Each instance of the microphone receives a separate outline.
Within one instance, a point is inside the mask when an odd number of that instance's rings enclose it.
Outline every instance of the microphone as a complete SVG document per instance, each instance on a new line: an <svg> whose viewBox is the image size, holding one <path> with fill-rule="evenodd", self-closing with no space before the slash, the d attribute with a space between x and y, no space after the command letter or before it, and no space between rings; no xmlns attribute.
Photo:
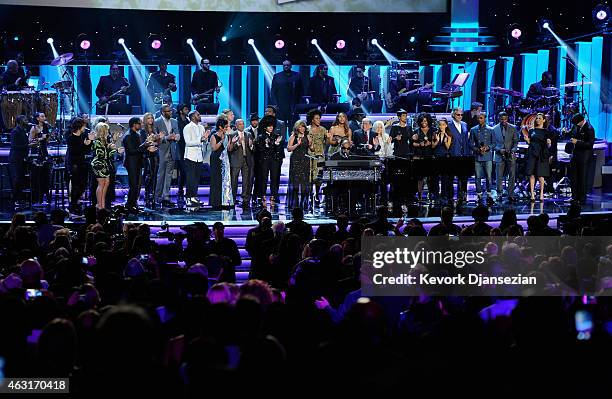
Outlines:
<svg viewBox="0 0 612 399"><path fill-rule="evenodd" d="M123 125L121 123L117 123L117 124L121 129L126 130L128 129Z"/></svg>

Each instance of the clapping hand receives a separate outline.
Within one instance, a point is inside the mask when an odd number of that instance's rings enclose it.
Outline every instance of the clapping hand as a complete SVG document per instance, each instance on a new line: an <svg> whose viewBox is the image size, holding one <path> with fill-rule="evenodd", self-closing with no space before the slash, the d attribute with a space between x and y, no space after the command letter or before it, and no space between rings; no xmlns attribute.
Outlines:
<svg viewBox="0 0 612 399"><path fill-rule="evenodd" d="M147 150L148 151L152 153L156 151L157 151L157 147L154 145L152 145L148 147Z"/></svg>
<svg viewBox="0 0 612 399"><path fill-rule="evenodd" d="M205 130L202 136L204 140L208 140L210 136L211 131L209 130Z"/></svg>
<svg viewBox="0 0 612 399"><path fill-rule="evenodd" d="M119 147L117 150L117 151L119 154L123 154L125 150L124 147Z"/></svg>
<svg viewBox="0 0 612 399"><path fill-rule="evenodd" d="M572 144L576 144L578 140L575 138L571 138L571 140L570 140Z"/></svg>
<svg viewBox="0 0 612 399"><path fill-rule="evenodd" d="M275 142L275 145L279 145L282 139L280 136L275 140L274 144Z"/></svg>
<svg viewBox="0 0 612 399"><path fill-rule="evenodd" d="M400 134L396 135L395 139L398 141L401 141L402 140L402 136L403 135Z"/></svg>
<svg viewBox="0 0 612 399"><path fill-rule="evenodd" d="M88 133L88 140L92 141L95 140L95 132L92 131Z"/></svg>
<svg viewBox="0 0 612 399"><path fill-rule="evenodd" d="M551 146L552 142L550 138L547 138L546 140L547 146Z"/></svg>

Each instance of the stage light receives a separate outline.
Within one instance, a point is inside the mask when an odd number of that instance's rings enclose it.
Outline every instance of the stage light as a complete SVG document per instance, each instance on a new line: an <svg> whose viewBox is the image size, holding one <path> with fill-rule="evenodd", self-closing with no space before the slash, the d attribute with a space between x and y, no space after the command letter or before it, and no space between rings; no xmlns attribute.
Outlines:
<svg viewBox="0 0 612 399"><path fill-rule="evenodd" d="M275 45L274 43L276 49L283 49L285 45L285 42L281 39L279 39L275 41Z"/></svg>
<svg viewBox="0 0 612 399"><path fill-rule="evenodd" d="M117 44L123 45L125 42L124 38L119 38L117 42L119 43Z"/></svg>
<svg viewBox="0 0 612 399"><path fill-rule="evenodd" d="M609 6L604 4L599 4L592 10L593 21L594 25L599 29L607 30L610 20L611 11Z"/></svg>
<svg viewBox="0 0 612 399"><path fill-rule="evenodd" d="M14 36L13 40L16 41L20 40L19 39L19 36Z"/></svg>
<svg viewBox="0 0 612 399"><path fill-rule="evenodd" d="M316 39L312 39L311 42L312 45L316 45L318 44L318 40Z"/></svg>
<svg viewBox="0 0 612 399"><path fill-rule="evenodd" d="M162 44L160 40L156 39L151 42L151 47L155 50L156 50L160 49Z"/></svg>
<svg viewBox="0 0 612 399"><path fill-rule="evenodd" d="M187 40L186 38L186 42L188 45L192 45L193 44L193 40L192 38L188 38Z"/></svg>
<svg viewBox="0 0 612 399"><path fill-rule="evenodd" d="M255 39L249 38L247 42L248 44L252 46L252 44L253 46L255 41L253 40Z"/></svg>
<svg viewBox="0 0 612 399"><path fill-rule="evenodd" d="M416 38L415 36L411 36L409 39L410 44L411 43L415 43L416 42Z"/></svg>
<svg viewBox="0 0 612 399"><path fill-rule="evenodd" d="M91 42L88 40L82 40L80 43L80 48L84 50L88 50L91 46Z"/></svg>
<svg viewBox="0 0 612 399"><path fill-rule="evenodd" d="M522 35L522 31L520 29L516 28L514 28L511 32L512 37L516 39L519 39Z"/></svg>
<svg viewBox="0 0 612 399"><path fill-rule="evenodd" d="M374 45L378 45L378 40L375 38L371 40L371 44Z"/></svg>
<svg viewBox="0 0 612 399"><path fill-rule="evenodd" d="M549 29L550 25L549 22L544 22L542 25L543 28L545 29Z"/></svg>
<svg viewBox="0 0 612 399"><path fill-rule="evenodd" d="M607 16L607 12L603 10L601 10L596 13L596 18L599 20L604 20Z"/></svg>
<svg viewBox="0 0 612 399"><path fill-rule="evenodd" d="M52 44L54 43L54 39L52 38L48 38L47 41L48 44Z"/></svg>
<svg viewBox="0 0 612 399"><path fill-rule="evenodd" d="M346 43L345 40L340 39L336 41L336 48L341 50L345 48L346 47Z"/></svg>
<svg viewBox="0 0 612 399"><path fill-rule="evenodd" d="M223 36L222 36L221 40L222 42L226 42L227 41L227 37L225 35Z"/></svg>

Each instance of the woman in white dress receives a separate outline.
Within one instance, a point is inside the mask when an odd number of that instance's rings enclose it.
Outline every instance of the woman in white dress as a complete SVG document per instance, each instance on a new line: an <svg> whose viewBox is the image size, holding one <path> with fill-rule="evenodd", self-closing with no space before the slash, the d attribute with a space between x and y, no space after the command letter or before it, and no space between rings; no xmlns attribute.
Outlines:
<svg viewBox="0 0 612 399"><path fill-rule="evenodd" d="M393 154L393 144L390 136L385 131L385 127L382 121L376 121L373 125L373 129L376 135L373 139L373 146L374 154L382 158L392 156Z"/></svg>

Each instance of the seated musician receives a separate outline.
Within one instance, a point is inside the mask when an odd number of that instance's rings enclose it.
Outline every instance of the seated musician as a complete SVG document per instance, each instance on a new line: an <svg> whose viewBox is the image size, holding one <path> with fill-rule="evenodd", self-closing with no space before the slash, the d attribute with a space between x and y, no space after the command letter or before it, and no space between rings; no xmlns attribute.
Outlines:
<svg viewBox="0 0 612 399"><path fill-rule="evenodd" d="M541 97L545 94L544 92L544 88L554 86L553 76L551 72L547 71L544 71L541 76L541 81L531 84L528 91L527 96L528 98L537 99Z"/></svg>
<svg viewBox="0 0 612 399"><path fill-rule="evenodd" d="M339 150L334 153L330 158L332 160L337 160L348 159L351 155L351 142L347 139L341 139L340 144Z"/></svg>
<svg viewBox="0 0 612 399"><path fill-rule="evenodd" d="M21 89L27 86L27 77L24 72L23 68L21 68L16 60L8 60L6 71L1 75L0 80L3 83L1 88L9 91L16 91Z"/></svg>
<svg viewBox="0 0 612 399"><path fill-rule="evenodd" d="M118 63L112 63L110 67L110 74L101 77L95 91L97 98L98 96L97 111L98 114L131 114L131 108L127 103L127 99L126 97L129 93L130 84L126 78L120 75L120 69ZM105 110L108 104L108 112Z"/></svg>
<svg viewBox="0 0 612 399"><path fill-rule="evenodd" d="M321 64L316 67L313 75L309 80L308 90L309 90L308 94L311 98L311 103L318 104L326 104L335 102L334 96L337 92L335 87L334 78L328 75L328 66L325 64Z"/></svg>
<svg viewBox="0 0 612 399"><path fill-rule="evenodd" d="M407 106L406 101L406 97L400 96L409 90L409 82L407 79L407 72L404 70L399 70L396 80L391 80L389 84L389 92L387 96L387 110L398 111Z"/></svg>
<svg viewBox="0 0 612 399"><path fill-rule="evenodd" d="M172 74L167 71L167 61L160 61L158 65L159 69L156 71L150 74L147 84L147 90L156 105L156 109L160 109L162 104L172 105L172 96L171 92L176 92L177 88L175 75Z"/></svg>

